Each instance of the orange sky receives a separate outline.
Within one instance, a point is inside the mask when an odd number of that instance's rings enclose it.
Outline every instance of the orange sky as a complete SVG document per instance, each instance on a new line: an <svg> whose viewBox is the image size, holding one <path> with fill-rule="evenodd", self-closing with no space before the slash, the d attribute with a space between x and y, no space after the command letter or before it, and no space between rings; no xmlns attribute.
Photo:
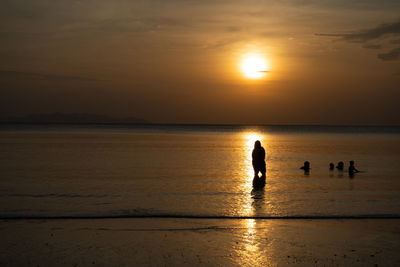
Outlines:
<svg viewBox="0 0 400 267"><path fill-rule="evenodd" d="M132 1L36 1L4 0L0 12L1 20L0 31L0 115L4 116L59 112L69 113L84 112L126 117L133 116L162 123L316 124L400 124L400 7L400 1L327 1L228 1L224 0L204 1L162 0ZM250 53L258 53L268 62L269 70L262 79L253 80L246 77L240 69L243 56Z"/></svg>

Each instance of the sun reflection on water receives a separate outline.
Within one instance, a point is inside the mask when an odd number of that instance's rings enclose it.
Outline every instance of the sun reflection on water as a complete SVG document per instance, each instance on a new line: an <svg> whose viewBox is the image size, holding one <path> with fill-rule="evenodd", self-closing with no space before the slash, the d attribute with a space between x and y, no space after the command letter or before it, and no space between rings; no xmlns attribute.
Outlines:
<svg viewBox="0 0 400 267"><path fill-rule="evenodd" d="M247 251L252 252L256 252L258 248L257 245L256 241L255 243L256 233L256 223L255 219L247 219L245 223L247 227L247 231L244 236L245 240L245 246Z"/></svg>
<svg viewBox="0 0 400 267"><path fill-rule="evenodd" d="M253 189L252 182L254 175L251 156L255 141L259 140L265 147L266 137L264 134L255 131L243 132L241 139L242 141L242 157L245 163L245 169L243 169L243 179L242 188L243 192L248 192L248 195L244 197L241 208L243 213L244 213L248 216L257 216L263 213L262 212L264 201L264 189L258 190ZM259 266L261 262L268 262L267 254L262 246L261 247L259 233L257 230L258 219L243 219L243 225L246 229L242 237L243 240L241 254L237 260L240 265Z"/></svg>
<svg viewBox="0 0 400 267"><path fill-rule="evenodd" d="M258 140L262 141L265 140L264 136L260 133L253 131L249 131L241 134L240 139L242 149L241 150L242 155L241 156L243 163L241 171L241 177L242 181L240 185L240 192L248 192L248 195L242 199L242 204L240 208L240 213L246 216L251 216L253 213L252 200L250 194L253 188L252 186L252 182L254 175L254 171L252 165L252 161L251 154L254 147L254 143Z"/></svg>
<svg viewBox="0 0 400 267"><path fill-rule="evenodd" d="M255 132L247 132L245 133L244 134L244 138L246 141L246 146L249 151L253 151L252 150L254 146L255 141L259 140L260 141L262 142L264 140L264 136L262 134Z"/></svg>
<svg viewBox="0 0 400 267"><path fill-rule="evenodd" d="M256 219L246 219L242 221L242 225L246 228L242 234L240 238L241 242L237 246L235 250L238 256L233 259L239 266L271 266L275 265L271 261L271 249L268 243L269 228L265 228L266 223L262 221L261 222Z"/></svg>

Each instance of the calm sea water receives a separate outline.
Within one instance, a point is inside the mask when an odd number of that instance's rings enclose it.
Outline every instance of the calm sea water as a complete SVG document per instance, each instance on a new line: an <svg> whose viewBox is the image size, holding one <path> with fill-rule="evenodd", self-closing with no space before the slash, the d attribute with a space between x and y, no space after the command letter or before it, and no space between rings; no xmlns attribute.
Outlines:
<svg viewBox="0 0 400 267"><path fill-rule="evenodd" d="M378 216L400 216L400 129L395 127L362 127L238 126L174 126L156 125L152 126L106 125L2 125L0 131L0 217L37 216L202 216ZM267 153L267 184L264 190L252 190L251 150L256 139L260 139ZM357 169L365 171L350 178L347 172L329 171L328 164L332 162L344 161L347 169L349 160L355 160ZM305 160L311 161L311 171L308 175L299 169Z"/></svg>

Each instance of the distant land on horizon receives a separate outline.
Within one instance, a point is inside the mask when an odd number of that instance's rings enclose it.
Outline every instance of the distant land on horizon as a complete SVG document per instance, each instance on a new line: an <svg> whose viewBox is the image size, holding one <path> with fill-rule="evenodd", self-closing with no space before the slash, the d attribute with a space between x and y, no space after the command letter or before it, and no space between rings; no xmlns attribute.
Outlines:
<svg viewBox="0 0 400 267"><path fill-rule="evenodd" d="M0 117L0 123L127 123L146 124L150 124L151 122L140 118L132 117L118 118L105 115L98 114L84 113L58 113L42 114L32 114L24 116L18 116Z"/></svg>
<svg viewBox="0 0 400 267"><path fill-rule="evenodd" d="M379 125L367 124L363 125L329 124L314 124L310 123L298 124L294 123L290 124L265 124L255 123L251 124L221 123L193 123L155 122L131 116L129 117L117 117L99 114L89 113L68 113L56 112L54 113L35 113L23 116L0 116L0 124L139 124L179 126L234 126L241 127L245 126L276 127L300 127L307 128L311 127L346 128L350 127L363 128L372 128L376 127L383 128L400 128L400 125Z"/></svg>

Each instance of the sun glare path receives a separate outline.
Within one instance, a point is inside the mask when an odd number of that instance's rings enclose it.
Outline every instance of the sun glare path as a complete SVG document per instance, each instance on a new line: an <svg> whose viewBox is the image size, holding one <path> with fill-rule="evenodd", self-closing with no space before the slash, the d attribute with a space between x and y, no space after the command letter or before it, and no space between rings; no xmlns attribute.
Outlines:
<svg viewBox="0 0 400 267"><path fill-rule="evenodd" d="M250 56L246 56L242 63L242 70L245 76L251 79L259 79L265 76L268 71L268 66L266 61L263 57L256 55L252 55Z"/></svg>
<svg viewBox="0 0 400 267"><path fill-rule="evenodd" d="M257 140L261 141L263 140L263 136L261 134L253 132L250 132L245 134L245 140L247 140L247 141L246 145L249 151L252 151L253 147L254 149L254 144Z"/></svg>

